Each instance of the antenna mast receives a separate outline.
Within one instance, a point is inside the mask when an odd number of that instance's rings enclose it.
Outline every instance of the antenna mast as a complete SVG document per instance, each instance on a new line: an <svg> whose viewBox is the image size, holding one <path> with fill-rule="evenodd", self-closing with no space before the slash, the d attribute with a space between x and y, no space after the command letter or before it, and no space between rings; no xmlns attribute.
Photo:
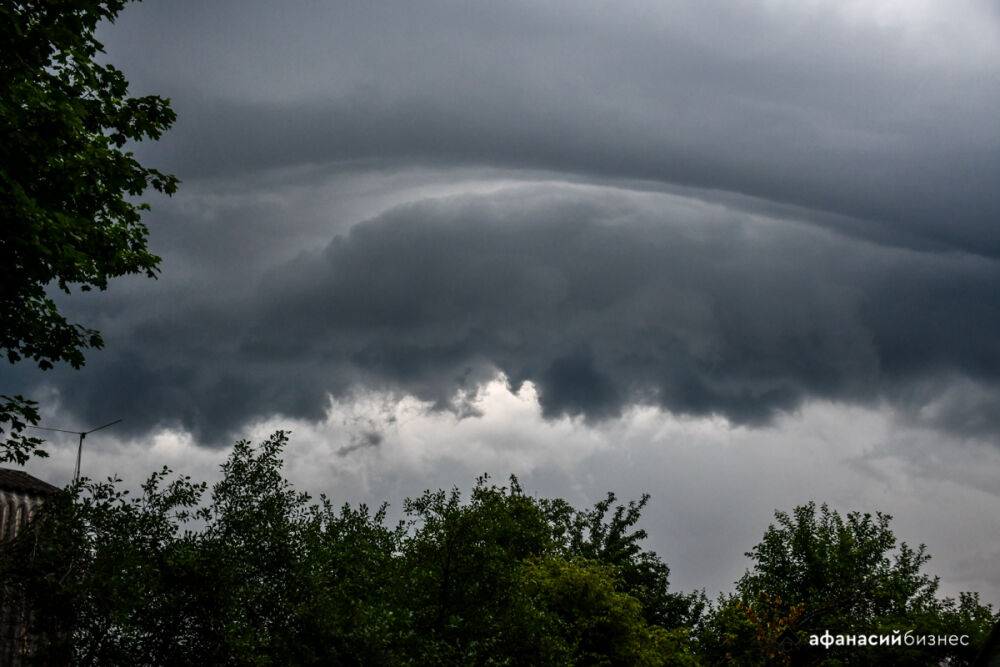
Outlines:
<svg viewBox="0 0 1000 667"><path fill-rule="evenodd" d="M75 485L79 480L81 469L82 447L85 437L90 434L121 422L121 418L101 426L82 432L62 429L34 426L29 426L33 429L73 434L79 436L77 454L73 480Z"/></svg>

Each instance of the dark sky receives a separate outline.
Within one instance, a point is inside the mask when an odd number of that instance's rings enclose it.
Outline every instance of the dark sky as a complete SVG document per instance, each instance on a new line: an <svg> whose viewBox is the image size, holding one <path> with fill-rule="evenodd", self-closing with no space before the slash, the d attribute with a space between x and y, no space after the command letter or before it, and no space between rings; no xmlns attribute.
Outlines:
<svg viewBox="0 0 1000 667"><path fill-rule="evenodd" d="M801 440L844 452L833 494L889 480L873 461L895 460L904 489L871 497L897 503L915 527L931 492L915 480L960 486L963 533L948 548L978 532L997 501L996 488L975 475L977 456L997 467L1000 381L1000 12L986 1L536 2L173 2L134 5L102 32L110 60L127 72L135 92L171 96L180 120L159 143L136 148L141 160L176 173L184 183L174 199L152 199L151 246L164 258L160 280L124 279L106 293L64 299L68 311L106 334L107 350L91 355L85 370L38 373L21 366L8 374L17 390L45 397L46 420L83 425L124 415L119 453L172 433L208 456L242 433L285 419L308 431L354 409L336 447L337 475L359 494L405 489L428 475L421 466L392 467L396 487L357 481L378 472L381 453L417 437L387 417L415 400L435 426L420 438L448 441L472 423L490 423L491 453L444 454L432 479L462 484L441 471L503 466L515 432L548 453L554 428L572 428L574 438L602 440L648 416L756 442L766 432L785 448L766 448L772 472ZM592 452L579 458L531 460L540 491L576 489L598 469ZM952 579L1000 590L987 542L979 541L971 565L951 560ZM520 432L491 385L499 376L509 393L536 405L533 435ZM605 477L621 486L666 483L612 467ZM823 415L857 416L868 430L844 424L844 444ZM679 508L688 523L719 521L716 510ZM662 475L708 475L713 467L688 460L689 468ZM748 461L744 480L768 476ZM655 428L646 440L677 444ZM512 453L509 467L528 465Z"/></svg>

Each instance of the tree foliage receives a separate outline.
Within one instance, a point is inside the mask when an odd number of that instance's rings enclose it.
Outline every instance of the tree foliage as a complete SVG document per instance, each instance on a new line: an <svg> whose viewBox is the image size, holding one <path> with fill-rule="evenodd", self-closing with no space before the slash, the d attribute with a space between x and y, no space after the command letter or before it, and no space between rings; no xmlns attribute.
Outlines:
<svg viewBox="0 0 1000 667"><path fill-rule="evenodd" d="M890 515L853 512L843 516L826 506L808 502L789 513L777 512L762 541L747 554L753 566L737 583L736 593L720 599L703 635L707 654L715 661L737 664L924 665L951 659L951 664L968 664L995 619L991 609L979 602L978 595L963 593L958 600L938 597L938 579L923 572L930 557L923 545L915 548L898 542L890 527ZM823 647L810 645L809 636L830 632L834 634L887 634L909 630L926 635L970 635L970 647Z"/></svg>
<svg viewBox="0 0 1000 667"><path fill-rule="evenodd" d="M183 477L170 482L166 470L152 476L136 497L121 490L118 479L97 483L84 480L47 505L35 525L0 557L0 583L9 599L27 598L41 637L37 658L57 663L90 664L461 664L512 665L544 659L547 664L686 664L691 646L687 631L648 623L646 604L674 595L665 590L652 597L623 576L631 560L657 564L657 556L638 547L625 556L600 550L598 535L614 534L635 545L642 535L630 530L639 513L613 510L607 500L591 511L577 512L561 501L543 501L524 494L516 479L501 487L481 477L466 501L458 491L429 491L405 502L403 520L390 526L386 508L340 507L295 491L281 475L281 453L287 439L280 431L259 445L238 442L212 490ZM566 535L565 521L595 531ZM661 566L659 584L666 588L666 567Z"/></svg>
<svg viewBox="0 0 1000 667"><path fill-rule="evenodd" d="M666 564L642 545L646 533L636 527L648 497L619 505L611 493L591 508L579 510L561 499L541 499L526 494L515 477L502 486L480 477L467 498L456 489L427 491L405 502L399 522L389 522L387 508L339 507L296 491L282 475L282 453L288 438L280 431L258 445L239 441L222 469L222 479L211 488L163 470L151 476L135 496L123 490L118 480L82 481L48 502L31 529L0 549L0 591L7 600L25 600L38 641L35 658L44 664L226 664L463 665L932 664L947 659L964 665L997 617L973 595L938 600L936 579L922 573L926 552L896 544L887 515L841 515L812 503L782 514L749 555L753 564L732 594L707 607L703 595L671 592ZM816 649L805 640L811 632L888 632L910 628L929 634L969 634L974 646L960 649Z"/></svg>
<svg viewBox="0 0 1000 667"><path fill-rule="evenodd" d="M103 48L94 33L100 21L114 21L127 0L0 0L0 165L0 349L11 364L28 358L45 370L62 361L78 368L85 362L84 351L104 345L99 332L68 320L51 295L51 287L69 293L74 286L81 290L105 289L111 278L138 273L155 276L159 259L147 247L147 231L140 216L149 206L134 199L150 188L170 195L176 190L177 178L140 164L128 147L128 143L157 138L176 120L168 101L158 96L128 97L128 80L116 67L98 61ZM23 463L41 442L23 435L24 425L38 422L33 403L20 397L4 397L0 404L0 437L8 435L0 460Z"/></svg>

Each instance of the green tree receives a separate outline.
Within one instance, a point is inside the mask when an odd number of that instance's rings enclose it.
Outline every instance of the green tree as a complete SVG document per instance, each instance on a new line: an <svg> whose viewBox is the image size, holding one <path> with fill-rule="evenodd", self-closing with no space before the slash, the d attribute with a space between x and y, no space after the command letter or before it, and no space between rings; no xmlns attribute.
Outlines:
<svg viewBox="0 0 1000 667"><path fill-rule="evenodd" d="M7 599L24 599L37 620L39 658L57 664L355 664L359 665L518 664L691 664L693 644L684 628L666 628L647 621L644 606L624 582L625 567L600 560L603 550L582 554L594 540L584 534L574 548L549 509L557 504L565 516L596 516L591 509L580 513L561 501L544 501L525 494L515 479L501 487L480 478L466 501L458 491L429 491L405 503L405 521L387 526L385 507L371 513L366 507L334 509L324 497L316 502L291 487L282 474L282 453L288 438L280 431L256 446L245 440L236 444L212 490L183 478L170 481L166 470L153 475L135 497L121 490L117 479L99 483L83 480L45 505L32 531L23 531L14 544L0 545L0 588ZM601 534L616 533L613 508L610 519L590 523Z"/></svg>
<svg viewBox="0 0 1000 667"><path fill-rule="evenodd" d="M405 618L386 605L388 588L399 584L393 574L400 543L399 529L384 527L384 512L369 513L366 508L334 510L326 500L310 505L308 497L291 489L280 473L280 454L288 438L280 431L256 446L241 440L223 467L223 478L205 498L206 486L182 477L169 482L167 470L151 476L137 496L129 495L114 478L98 484L85 479L45 504L32 531L24 531L14 544L0 545L0 590L6 599L24 599L32 613L32 628L39 638L36 658L44 664L117 665L146 664L389 664L390 649Z"/></svg>
<svg viewBox="0 0 1000 667"><path fill-rule="evenodd" d="M997 617L974 593L938 599L936 579L924 573L927 552L897 543L885 514L847 514L810 504L780 514L750 555L752 566L730 595L723 596L703 614L703 595L678 595L667 590L666 565L640 545L645 533L636 528L646 498L616 506L613 494L586 510L526 494L515 478L501 487L481 477L466 499L458 490L426 492L405 502L403 521L388 525L386 508L340 507L296 491L281 474L287 435L279 431L260 443L237 442L212 489L164 470L152 475L133 497L114 479L97 483L85 479L47 502L33 528L0 545L0 594L3 600L23 600L38 638L36 658L45 664L420 665L693 665L697 664L788 665L967 664ZM970 635L970 646L819 647L808 640L829 630L833 634L881 634Z"/></svg>
<svg viewBox="0 0 1000 667"><path fill-rule="evenodd" d="M957 600L937 597L938 579L922 571L930 558L923 544L915 549L898 541L890 528L890 515L849 512L845 517L823 505L812 503L795 508L791 514L777 512L762 541L747 554L754 565L737 583L736 594L720 598L706 623L702 638L710 662L741 664L905 664L924 665L948 659L954 664L968 664L996 617L989 606L981 604L977 595L964 594ZM970 647L823 647L810 645L809 636L822 634L828 630L833 634L889 634L911 630L916 634L970 635Z"/></svg>
<svg viewBox="0 0 1000 667"><path fill-rule="evenodd" d="M512 624L511 643L518 646L515 664L677 666L698 664L685 629L668 629L646 623L640 601L621 591L619 573L614 567L584 560L566 560L555 556L527 561L519 571L518 599Z"/></svg>
<svg viewBox="0 0 1000 667"><path fill-rule="evenodd" d="M460 491L427 491L418 498L406 500L405 507L410 533L404 541L402 557L408 574L401 591L406 598L401 603L413 610L415 646L409 651L427 664L505 663L501 656L510 657L508 640L519 568L524 561L550 552L554 546L549 525L536 500L524 494L516 479L512 478L509 488L490 484L487 477L481 477L473 489L468 502L463 502Z"/></svg>
<svg viewBox="0 0 1000 667"><path fill-rule="evenodd" d="M334 509L325 497L315 504L307 494L296 492L282 474L282 455L288 436L279 431L258 445L240 440L222 468L223 477L214 487L206 512L207 525L198 537L198 562L190 588L197 603L192 608L199 624L191 643L198 650L185 657L213 664L387 664L401 621L389 605L389 592L399 583L395 573L403 528L385 526L385 507L371 514L366 507Z"/></svg>
<svg viewBox="0 0 1000 667"><path fill-rule="evenodd" d="M140 218L147 205L134 199L150 188L170 195L176 190L177 178L140 164L126 146L131 142L158 138L176 120L167 100L157 96L129 97L126 76L112 65L97 62L104 48L94 35L100 21L113 22L127 0L0 0L0 165L0 348L11 364L30 359L45 370L62 361L78 368L85 362L84 351L104 345L99 332L68 320L58 307L49 290L104 290L111 278L140 272L154 278L159 260L147 247L147 230ZM34 403L22 396L0 396L0 461L24 463L42 443L24 432L25 426L39 421Z"/></svg>
<svg viewBox="0 0 1000 667"><path fill-rule="evenodd" d="M0 544L0 589L4 600L26 600L32 612L31 629L39 639L37 660L43 664L156 664L165 647L176 636L168 630L178 621L179 599L185 593L172 585L177 555L190 549L191 535L180 533L180 526L201 514L196 507L205 488L183 477L167 483L167 469L150 476L137 496L121 489L117 478L97 483L86 480L47 500L34 530L22 532L15 544Z"/></svg>
<svg viewBox="0 0 1000 667"><path fill-rule="evenodd" d="M617 495L609 492L606 497L587 510L578 511L561 499L541 499L540 503L545 511L553 530L560 554L569 559L583 559L614 566L622 589L640 602L647 623L666 628L686 627L696 625L705 606L703 593L680 594L669 590L669 567L653 552L643 548L642 543L648 536L647 531L636 527L651 496L645 494L637 501L629 501L626 505L617 504Z"/></svg>
<svg viewBox="0 0 1000 667"><path fill-rule="evenodd" d="M408 576L402 587L414 621L415 645L405 653L420 657L419 664L691 664L693 645L681 623L663 625L649 619L663 611L684 608L674 616L687 619L692 596L678 596L667 591L667 567L653 553L641 549L645 533L634 528L647 499L616 506L613 493L589 510L578 511L563 500L538 499L526 494L513 476L507 486L497 486L480 477L466 503L458 490L429 492L406 503L410 534L404 541L402 559Z"/></svg>

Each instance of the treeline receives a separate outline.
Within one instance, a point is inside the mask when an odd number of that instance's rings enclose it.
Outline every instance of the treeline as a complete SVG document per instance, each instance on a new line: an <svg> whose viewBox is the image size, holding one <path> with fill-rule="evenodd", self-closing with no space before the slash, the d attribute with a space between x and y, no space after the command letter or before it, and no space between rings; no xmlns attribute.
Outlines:
<svg viewBox="0 0 1000 667"><path fill-rule="evenodd" d="M731 593L710 601L702 594L670 591L668 565L642 545L647 534L636 526L648 497L619 505L613 493L591 508L579 511L564 501L531 497L512 479L504 486L480 478L466 499L457 491L429 491L405 503L403 521L388 523L385 508L337 507L294 490L281 472L285 433L278 432L259 445L240 441L224 465L222 480L212 487L162 471L152 475L135 497L122 489L119 480L84 482L51 499L30 529L0 551L0 590L8 604L24 604L32 635L33 659L41 664L122 665L286 665L309 664L382 665L788 665L969 664L997 617L974 593L954 599L937 597L938 580L923 572L928 554L895 541L886 515L847 514L810 504L780 514L749 556L750 568ZM920 635L969 637L952 645L816 645L815 635Z"/></svg>

